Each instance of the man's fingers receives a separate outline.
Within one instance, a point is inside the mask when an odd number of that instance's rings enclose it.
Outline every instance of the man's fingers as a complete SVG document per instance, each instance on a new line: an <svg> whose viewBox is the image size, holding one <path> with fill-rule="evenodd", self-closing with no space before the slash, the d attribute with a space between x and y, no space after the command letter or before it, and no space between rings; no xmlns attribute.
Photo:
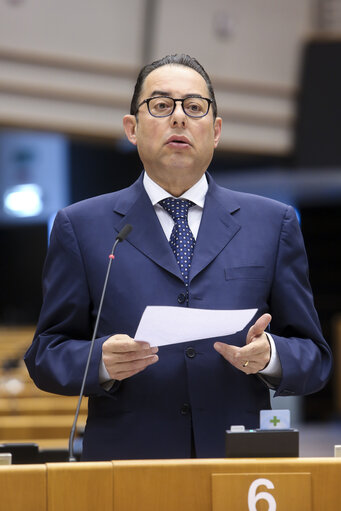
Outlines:
<svg viewBox="0 0 341 511"><path fill-rule="evenodd" d="M264 351L264 347L257 344L259 343L254 343L240 347L223 343L217 342L214 344L214 348L227 360L234 365L240 365L240 361L250 361L256 358Z"/></svg>
<svg viewBox="0 0 341 511"><path fill-rule="evenodd" d="M131 362L113 362L112 364L108 363L107 369L112 379L118 380L122 380L138 373L145 369L150 365L156 363L159 359L157 355L152 355L139 360L135 360Z"/></svg>
<svg viewBox="0 0 341 511"><path fill-rule="evenodd" d="M262 334L266 329L271 321L272 318L270 314L266 313L267 314L264 314L259 318L257 320L250 328L248 332L246 340L246 344L247 344L251 343L254 339L256 337L262 335Z"/></svg>
<svg viewBox="0 0 341 511"><path fill-rule="evenodd" d="M142 370L148 366L152 364L157 362L159 358L158 357L157 355L152 355L152 356L130 362L122 362L116 363L114 364L115 370L118 374L121 372L127 372L131 371L131 372L135 371L137 372Z"/></svg>
<svg viewBox="0 0 341 511"><path fill-rule="evenodd" d="M244 358L255 359L260 356L266 351L268 351L269 343L267 338L265 334L262 336L257 336L257 338L253 338L253 341L239 349L240 351L240 356Z"/></svg>
<svg viewBox="0 0 341 511"><path fill-rule="evenodd" d="M103 344L103 351L114 352L114 353L121 352L142 351L150 348L150 343L143 341L136 341L127 335L123 334L118 334L113 336L112 336L106 340Z"/></svg>
<svg viewBox="0 0 341 511"><path fill-rule="evenodd" d="M157 347L150 347L149 342L140 341L136 341L127 335L123 334L116 334L105 341L102 346L102 358L105 366L111 378L115 380L122 380L140 372L150 365L158 362L158 356L155 354L159 351Z"/></svg>
<svg viewBox="0 0 341 511"><path fill-rule="evenodd" d="M233 365L234 365L239 361L240 357L240 348L239 348L235 346L226 344L227 343L216 342L215 344L214 342L214 347L218 353L222 355L225 359Z"/></svg>
<svg viewBox="0 0 341 511"><path fill-rule="evenodd" d="M269 344L265 334L263 338L257 338L254 342L250 342L250 344L240 347L218 342L214 343L214 348L233 366L247 374L253 374L263 369L269 359Z"/></svg>
<svg viewBox="0 0 341 511"><path fill-rule="evenodd" d="M224 343L216 342L213 347L232 365L237 369L247 374L256 373L259 369L258 364L255 364L250 358L248 354L243 352L244 348L240 348L236 346L230 345Z"/></svg>
<svg viewBox="0 0 341 511"><path fill-rule="evenodd" d="M242 347L239 347L218 342L214 343L214 348L233 366L247 374L252 374L256 373L264 368L268 362L270 357L270 346L267 338L264 332L272 319L270 314L266 313L261 316L249 329L246 340L246 345Z"/></svg>
<svg viewBox="0 0 341 511"><path fill-rule="evenodd" d="M157 353L159 348L154 347L146 349L143 350L133 351L115 352L115 360L117 363L124 362L131 362L149 357ZM106 353L103 349L103 359L108 358L114 353L110 351Z"/></svg>

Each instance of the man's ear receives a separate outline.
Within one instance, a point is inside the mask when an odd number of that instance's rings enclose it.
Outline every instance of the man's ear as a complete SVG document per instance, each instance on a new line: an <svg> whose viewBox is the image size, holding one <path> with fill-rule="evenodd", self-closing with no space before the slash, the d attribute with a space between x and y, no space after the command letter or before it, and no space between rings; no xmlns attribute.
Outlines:
<svg viewBox="0 0 341 511"><path fill-rule="evenodd" d="M137 125L136 118L134 115L125 115L123 118L123 125L125 132L126 135L128 139L133 145L137 145L136 134L136 129Z"/></svg>
<svg viewBox="0 0 341 511"><path fill-rule="evenodd" d="M215 120L214 127L214 147L215 149L218 145L220 139L222 127L222 119L219 117L218 116Z"/></svg>

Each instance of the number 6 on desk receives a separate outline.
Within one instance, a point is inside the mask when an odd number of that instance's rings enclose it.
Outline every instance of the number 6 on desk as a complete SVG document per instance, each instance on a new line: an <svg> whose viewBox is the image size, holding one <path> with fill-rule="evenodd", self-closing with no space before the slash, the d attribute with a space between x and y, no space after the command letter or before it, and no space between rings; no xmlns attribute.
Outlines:
<svg viewBox="0 0 341 511"><path fill-rule="evenodd" d="M268 503L268 507L267 511L276 511L277 505L276 507L276 502L272 494L268 493L270 492L263 491L256 493L259 486L264 486L268 489L274 489L273 483L268 479L262 478L258 478L252 482L249 488L248 495L248 507L249 511L257 511L256 505L258 501L263 499Z"/></svg>

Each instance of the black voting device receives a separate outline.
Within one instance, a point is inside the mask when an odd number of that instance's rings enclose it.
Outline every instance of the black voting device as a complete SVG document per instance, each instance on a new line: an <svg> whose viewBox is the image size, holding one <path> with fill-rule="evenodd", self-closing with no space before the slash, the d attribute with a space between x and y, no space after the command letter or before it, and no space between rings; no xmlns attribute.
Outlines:
<svg viewBox="0 0 341 511"><path fill-rule="evenodd" d="M253 430L236 431L226 430L226 457L231 458L278 457L299 457L299 433L297 429L277 430L265 430L255 429Z"/></svg>

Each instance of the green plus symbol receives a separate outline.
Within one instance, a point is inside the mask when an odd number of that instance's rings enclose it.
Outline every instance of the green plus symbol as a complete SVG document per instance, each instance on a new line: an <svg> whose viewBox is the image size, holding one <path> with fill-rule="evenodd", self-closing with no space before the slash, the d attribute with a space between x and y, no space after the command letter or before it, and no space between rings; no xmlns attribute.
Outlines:
<svg viewBox="0 0 341 511"><path fill-rule="evenodd" d="M271 421L270 419L271 424L272 422L275 427L278 426L276 425L280 422L280 418L279 420L275 415Z"/></svg>

